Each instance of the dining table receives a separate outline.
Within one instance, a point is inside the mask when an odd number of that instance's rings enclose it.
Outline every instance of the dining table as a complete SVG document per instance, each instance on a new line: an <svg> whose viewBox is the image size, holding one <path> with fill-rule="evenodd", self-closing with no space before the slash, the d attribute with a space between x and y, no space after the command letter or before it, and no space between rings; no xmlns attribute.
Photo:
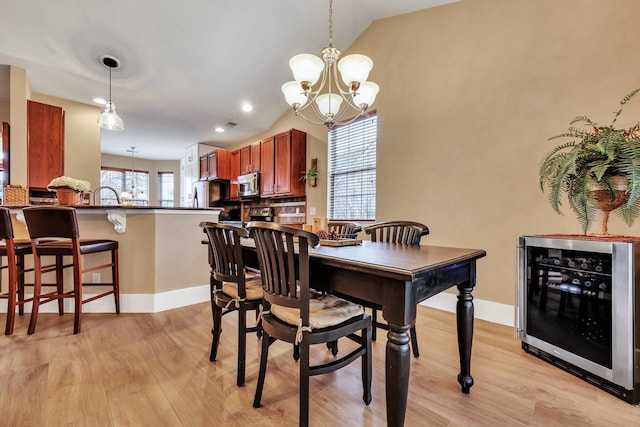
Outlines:
<svg viewBox="0 0 640 427"><path fill-rule="evenodd" d="M463 393L468 394L473 384L470 368L473 333L474 312L472 292L476 283L476 260L487 255L485 250L425 245L407 245L379 242L363 241L359 244L347 246L321 246L310 249L310 285L316 289L334 293L379 307L389 326L387 337L385 360L386 413L388 426L403 426L406 412L411 360L409 329L416 322L417 304L452 287L457 287L456 317L460 368L457 379Z"/></svg>

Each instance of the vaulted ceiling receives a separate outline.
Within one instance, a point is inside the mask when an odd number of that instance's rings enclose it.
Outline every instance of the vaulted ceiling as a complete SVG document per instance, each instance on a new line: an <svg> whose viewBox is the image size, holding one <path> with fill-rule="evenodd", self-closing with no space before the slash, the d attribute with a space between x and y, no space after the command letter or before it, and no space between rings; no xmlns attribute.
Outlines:
<svg viewBox="0 0 640 427"><path fill-rule="evenodd" d="M127 148L135 145L142 159L179 159L187 147L200 141L222 146L241 141L266 130L289 109L280 92L281 84L292 79L287 60L297 53L319 53L328 43L328 0L186 0L161 2L150 0L111 0L107 2L80 0L31 0L27 1L4 1L0 13L0 63L26 68L32 91L88 104L96 97L109 98L109 70L98 62L99 55L110 54L119 59L121 67L112 71L112 98L125 124L124 132L102 131L102 152L127 156ZM333 21L334 45L343 51L375 20L453 2L457 0L335 0ZM214 133L214 128L231 122L238 124L222 133ZM245 101L253 105L253 111L245 114L240 108ZM0 72L0 81L7 81L7 73Z"/></svg>

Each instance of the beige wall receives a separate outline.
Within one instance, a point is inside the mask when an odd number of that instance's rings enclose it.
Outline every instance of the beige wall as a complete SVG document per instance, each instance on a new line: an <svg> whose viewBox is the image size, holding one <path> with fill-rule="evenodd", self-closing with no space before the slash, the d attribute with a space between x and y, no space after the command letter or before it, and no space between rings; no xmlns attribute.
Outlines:
<svg viewBox="0 0 640 427"><path fill-rule="evenodd" d="M512 305L514 301L514 239L522 234L579 233L581 228L567 207L564 216L555 215L538 186L538 166L543 156L556 143L546 139L564 131L572 118L582 113L608 124L622 97L640 85L637 28L640 4L637 0L465 0L458 3L374 22L346 52L369 54L376 64L369 78L382 87L374 106L379 117L377 205L377 220L408 219L426 223L432 232L422 242L435 245L480 248L487 250L487 257L479 261L476 298ZM319 157L320 187L309 189L308 205L326 209L326 135L323 126L311 126L286 114L265 136L293 127L312 133L308 158ZM618 122L620 126L634 124L640 117L640 102L634 99ZM610 233L640 235L640 221L630 229L616 217L610 221Z"/></svg>
<svg viewBox="0 0 640 427"><path fill-rule="evenodd" d="M27 76L26 70L18 67L10 66L10 104L9 123L11 127L10 155L11 159L10 172L10 184L27 186L27 171L26 167L27 159L27 101L31 96L31 91Z"/></svg>
<svg viewBox="0 0 640 427"><path fill-rule="evenodd" d="M155 161L134 157L133 162L134 169L141 170L149 172L149 206L159 206L158 172L174 172L174 206L178 208L180 197L180 160L170 161ZM132 161L131 156L118 156L106 154L101 154L101 165L126 169L132 169Z"/></svg>
<svg viewBox="0 0 640 427"><path fill-rule="evenodd" d="M2 122L6 122L8 123L10 119L10 107L9 100L0 100L0 123Z"/></svg>

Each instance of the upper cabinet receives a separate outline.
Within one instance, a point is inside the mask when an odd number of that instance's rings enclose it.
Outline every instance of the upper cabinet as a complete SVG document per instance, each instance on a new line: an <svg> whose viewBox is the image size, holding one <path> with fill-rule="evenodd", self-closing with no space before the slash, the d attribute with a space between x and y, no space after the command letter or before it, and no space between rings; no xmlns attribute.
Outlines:
<svg viewBox="0 0 640 427"><path fill-rule="evenodd" d="M261 146L260 142L259 142L240 148L240 174L244 174L254 172L259 172L261 168Z"/></svg>
<svg viewBox="0 0 640 427"><path fill-rule="evenodd" d="M204 180L205 179L211 180L216 179L231 179L231 152L221 149L217 149L205 155L200 157L200 179Z"/></svg>
<svg viewBox="0 0 640 427"><path fill-rule="evenodd" d="M28 100L27 123L28 134L27 139L27 157L28 187L45 189L52 179L64 175L64 110L60 107L40 103Z"/></svg>
<svg viewBox="0 0 640 427"><path fill-rule="evenodd" d="M238 176L241 175L241 150L239 149L231 152L231 170L230 193L230 198L235 200L239 198L238 195Z"/></svg>
<svg viewBox="0 0 640 427"><path fill-rule="evenodd" d="M306 133L298 130L292 129L261 141L261 195L270 197L281 196L305 196L305 182L300 179L304 174L306 166Z"/></svg>
<svg viewBox="0 0 640 427"><path fill-rule="evenodd" d="M199 161L199 172L200 170L199 176L200 180L204 180L208 179L208 157L209 156L205 155L204 156L200 156Z"/></svg>

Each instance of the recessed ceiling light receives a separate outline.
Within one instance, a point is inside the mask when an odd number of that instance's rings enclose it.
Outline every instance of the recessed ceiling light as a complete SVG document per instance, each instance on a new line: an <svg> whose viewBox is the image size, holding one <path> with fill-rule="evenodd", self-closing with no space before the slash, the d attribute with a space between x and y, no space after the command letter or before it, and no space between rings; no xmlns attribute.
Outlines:
<svg viewBox="0 0 640 427"><path fill-rule="evenodd" d="M225 132L224 128L220 127L216 127L215 130L216 132L221 133Z"/></svg>
<svg viewBox="0 0 640 427"><path fill-rule="evenodd" d="M246 103L242 105L242 111L247 112L248 112L252 111L253 107L250 104Z"/></svg>
<svg viewBox="0 0 640 427"><path fill-rule="evenodd" d="M108 102L107 101L101 98L94 98L93 101L94 102L100 105L104 105Z"/></svg>

